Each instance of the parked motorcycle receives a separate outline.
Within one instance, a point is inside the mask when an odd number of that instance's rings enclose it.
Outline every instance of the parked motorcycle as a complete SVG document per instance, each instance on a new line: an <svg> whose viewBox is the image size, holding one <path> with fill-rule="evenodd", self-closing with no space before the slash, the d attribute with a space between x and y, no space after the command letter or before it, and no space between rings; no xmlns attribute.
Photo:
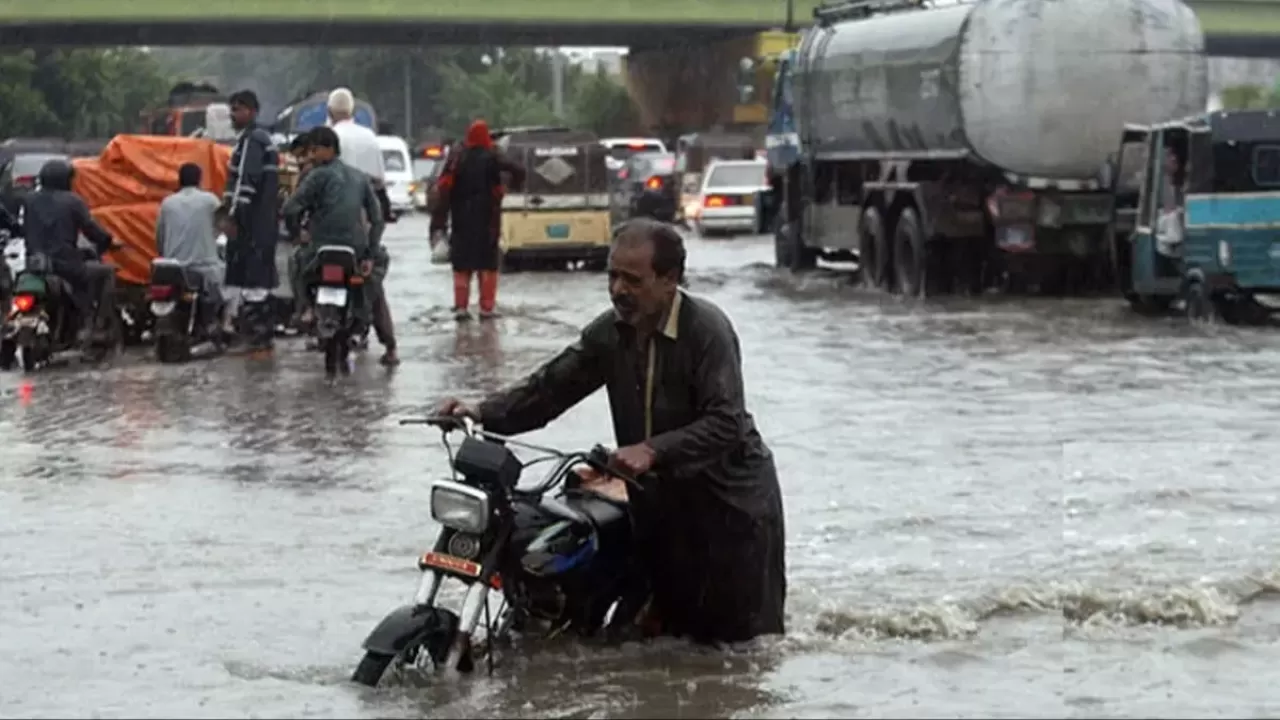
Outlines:
<svg viewBox="0 0 1280 720"><path fill-rule="evenodd" d="M23 370L31 372L62 354L81 349L76 337L81 323L73 298L73 290L67 281L53 273L49 259L44 254L30 254L25 259L25 266L14 282L12 308L6 321L0 343L0 370L8 370L20 358ZM120 342L119 317L112 319L113 327L98 327L84 355L92 362L103 361ZM88 259L98 257L92 250L83 249Z"/></svg>
<svg viewBox="0 0 1280 720"><path fill-rule="evenodd" d="M442 428L455 479L436 482L431 491L431 516L442 526L433 549L419 557L418 568L423 574L413 602L390 613L364 640L365 654L352 676L353 682L376 687L390 668L444 669L468 672L474 669L477 627L484 615L485 654L492 672L494 645L515 634L550 636L572 631L585 636L633 625L645 593L634 593L635 570L631 564L633 529L628 499L584 487L579 473L584 467L600 476L620 478L628 488L641 489L636 481L608 468L609 452L599 445L588 452L559 452L479 429L468 418L439 417L404 421L400 424L427 424ZM528 448L548 455L532 462L555 461L540 483L527 489L516 487L525 466L505 445ZM460 579L468 588L458 612L435 604L444 578ZM459 429L466 435L455 455L450 448L448 434ZM499 610L491 614L489 593L498 594Z"/></svg>
<svg viewBox="0 0 1280 720"><path fill-rule="evenodd" d="M360 274L358 258L354 250L348 246L326 245L316 251L315 267L319 268L311 283L314 294L315 335L320 348L324 352L325 374L332 379L337 373L348 374L350 370L350 352L366 330L367 323L360 318L364 299L364 276Z"/></svg>
<svg viewBox="0 0 1280 720"><path fill-rule="evenodd" d="M221 299L211 297L203 275L177 260L160 258L152 261L148 296L150 303L150 311L155 320L152 332L157 359L162 363L181 362L191 359L194 349L208 346L221 350L223 344L219 319L221 311Z"/></svg>

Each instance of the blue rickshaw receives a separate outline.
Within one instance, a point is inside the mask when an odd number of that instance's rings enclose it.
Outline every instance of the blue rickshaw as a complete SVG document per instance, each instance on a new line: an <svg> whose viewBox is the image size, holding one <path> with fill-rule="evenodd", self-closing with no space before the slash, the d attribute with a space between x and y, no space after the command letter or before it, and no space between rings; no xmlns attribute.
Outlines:
<svg viewBox="0 0 1280 720"><path fill-rule="evenodd" d="M1248 111L1219 111L1181 120L1148 126L1127 125L1113 171L1115 202L1113 261L1122 292L1133 308L1144 313L1168 311L1178 303L1192 320L1221 320L1231 323L1265 319L1277 311L1258 301L1258 296L1280 294L1280 110Z"/></svg>

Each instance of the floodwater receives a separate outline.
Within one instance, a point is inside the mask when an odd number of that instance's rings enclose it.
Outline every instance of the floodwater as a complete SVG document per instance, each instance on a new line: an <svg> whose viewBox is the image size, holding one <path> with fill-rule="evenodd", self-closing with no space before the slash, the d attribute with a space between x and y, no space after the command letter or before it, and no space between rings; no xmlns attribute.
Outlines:
<svg viewBox="0 0 1280 720"><path fill-rule="evenodd" d="M690 241L691 289L725 306L741 334L750 407L777 457L789 514L789 635L725 654L668 642L610 650L563 644L506 655L494 674L417 687L365 690L346 683L367 631L417 586L416 555L435 538L426 498L446 459L434 431L396 425L446 393L474 397L520 375L573 337L577 326L607 303L602 275L534 274L505 277L500 300L506 316L492 325L457 326L450 318L447 269L430 264L420 220L393 225L391 292L406 362L392 373L376 366L376 345L346 381L326 387L319 356L283 340L273 361L231 357L165 368L138 356L105 368L0 375L0 716L197 717L680 717L1277 716L1276 665L1280 652L1280 481L1272 471L1280 449L1280 334L1133 317L1115 300L988 300L913 307L850 287L849 276L823 271L798 279L770 268L772 249L765 238ZM606 399L598 394L536 437L568 448L609 441Z"/></svg>

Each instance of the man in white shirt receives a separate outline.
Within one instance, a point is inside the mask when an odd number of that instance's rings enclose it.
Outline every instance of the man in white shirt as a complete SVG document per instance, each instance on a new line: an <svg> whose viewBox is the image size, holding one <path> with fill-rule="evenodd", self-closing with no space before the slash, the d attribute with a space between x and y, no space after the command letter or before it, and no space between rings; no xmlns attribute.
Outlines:
<svg viewBox="0 0 1280 720"><path fill-rule="evenodd" d="M353 118L355 110L355 98L348 88L338 88L331 92L328 99L328 107L329 123L339 137L340 159L350 166L363 172L375 181L375 188L381 188L385 180L385 164L374 131L355 122Z"/></svg>
<svg viewBox="0 0 1280 720"><path fill-rule="evenodd" d="M390 205L385 188L385 168L384 159L374 131L354 122L355 98L348 88L337 88L330 93L327 105L330 124L339 139L339 158L349 166L366 174L371 180L383 211L384 220L390 220ZM389 265L389 256L380 244L374 263L373 281L371 288L373 325L377 337L386 350L380 362L389 366L399 363L393 324L383 285Z"/></svg>

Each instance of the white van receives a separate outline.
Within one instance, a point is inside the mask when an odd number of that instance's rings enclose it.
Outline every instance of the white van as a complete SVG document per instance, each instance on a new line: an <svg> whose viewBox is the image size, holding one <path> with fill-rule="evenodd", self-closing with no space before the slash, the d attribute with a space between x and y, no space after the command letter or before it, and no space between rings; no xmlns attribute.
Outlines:
<svg viewBox="0 0 1280 720"><path fill-rule="evenodd" d="M386 188L391 207L392 215L397 218L414 210L414 204L412 194L413 176L410 150L405 140L397 136L379 135L377 139L384 161Z"/></svg>

